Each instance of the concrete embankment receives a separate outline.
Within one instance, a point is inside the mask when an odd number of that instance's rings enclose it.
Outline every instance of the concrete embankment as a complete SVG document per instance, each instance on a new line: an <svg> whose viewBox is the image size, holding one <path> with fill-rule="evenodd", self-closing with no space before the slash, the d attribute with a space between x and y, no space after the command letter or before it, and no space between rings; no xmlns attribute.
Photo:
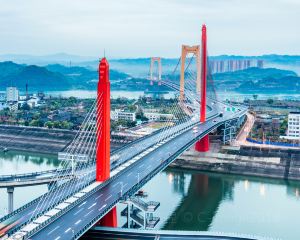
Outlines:
<svg viewBox="0 0 300 240"><path fill-rule="evenodd" d="M197 170L233 174L267 177L290 180L300 180L300 150L288 149L284 150L280 149L270 149L264 150L257 148L252 148L244 147L242 148L233 148L223 149L218 153L213 153L209 152L205 153L198 153L191 149L182 154L170 167L174 167Z"/></svg>
<svg viewBox="0 0 300 240"><path fill-rule="evenodd" d="M8 150L32 152L41 153L51 154L55 154L55 155L59 152L64 150L67 145L73 140L76 134L76 131L67 130L61 129L52 129L37 127L14 126L8 125L0 125L0 151ZM113 150L127 143L126 139L114 139L111 143L111 149Z"/></svg>
<svg viewBox="0 0 300 240"><path fill-rule="evenodd" d="M0 150L2 151L5 149L10 150L23 151L44 153L51 154L56 154L64 148L75 136L75 132L67 130L52 129L33 127L12 126L6 125L0 125Z"/></svg>

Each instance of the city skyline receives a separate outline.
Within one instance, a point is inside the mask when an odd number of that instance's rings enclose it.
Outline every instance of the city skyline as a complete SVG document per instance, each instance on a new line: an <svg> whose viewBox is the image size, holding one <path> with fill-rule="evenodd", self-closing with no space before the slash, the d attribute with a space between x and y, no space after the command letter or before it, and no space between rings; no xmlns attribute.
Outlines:
<svg viewBox="0 0 300 240"><path fill-rule="evenodd" d="M46 55L61 52L84 56L102 56L105 48L108 58L130 58L151 56L178 57L182 43L192 45L200 43L200 31L202 22L207 24L210 43L208 47L210 55L232 54L249 56L275 53L279 54L300 55L299 37L297 33L297 23L300 19L300 2L293 0L276 0L270 5L268 1L247 1L239 2L235 0L226 1L218 0L208 2L191 0L183 2L167 0L150 2L133 0L124 2L120 1L106 2L90 0L88 5L85 1L45 1L41 2L34 0L26 1L26 5L20 6L16 0L8 1L0 0L1 4L0 15L0 23L1 37L0 54L17 54Z"/></svg>

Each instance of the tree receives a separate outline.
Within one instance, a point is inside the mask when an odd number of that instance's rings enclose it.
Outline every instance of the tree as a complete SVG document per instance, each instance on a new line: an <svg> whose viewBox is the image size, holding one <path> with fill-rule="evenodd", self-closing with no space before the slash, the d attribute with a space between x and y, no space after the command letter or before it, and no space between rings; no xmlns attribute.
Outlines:
<svg viewBox="0 0 300 240"><path fill-rule="evenodd" d="M21 107L21 110L25 111L29 111L30 109L30 105L29 107L28 103L25 102Z"/></svg>
<svg viewBox="0 0 300 240"><path fill-rule="evenodd" d="M53 128L54 127L54 123L50 121L47 121L44 126L49 128Z"/></svg>
<svg viewBox="0 0 300 240"><path fill-rule="evenodd" d="M44 125L43 122L38 119L32 119L34 120L30 121L29 125L31 126L42 127Z"/></svg>
<svg viewBox="0 0 300 240"><path fill-rule="evenodd" d="M270 98L270 99L267 100L267 103L270 105L274 103L274 100Z"/></svg>
<svg viewBox="0 0 300 240"><path fill-rule="evenodd" d="M61 124L61 128L66 129L71 129L73 126L73 124L67 121L62 121L64 122L61 122L60 126Z"/></svg>
<svg viewBox="0 0 300 240"><path fill-rule="evenodd" d="M253 94L253 99L256 100L257 100L258 96L257 94Z"/></svg>

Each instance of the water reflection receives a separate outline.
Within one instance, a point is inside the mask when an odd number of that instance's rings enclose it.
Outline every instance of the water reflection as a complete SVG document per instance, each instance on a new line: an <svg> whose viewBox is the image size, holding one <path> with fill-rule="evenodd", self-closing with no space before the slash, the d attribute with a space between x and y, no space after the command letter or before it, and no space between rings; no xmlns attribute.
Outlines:
<svg viewBox="0 0 300 240"><path fill-rule="evenodd" d="M208 177L208 175L200 174L193 174L190 181L187 193L184 193L184 176L183 172L175 172L167 174L173 174L178 181L173 181L173 190L180 192L183 197L180 203L165 223L162 229L169 230L175 229L182 230L208 230L211 224L220 203L224 199L232 199L233 182L228 181L224 182L222 179L214 177Z"/></svg>
<svg viewBox="0 0 300 240"><path fill-rule="evenodd" d="M242 176L227 174L222 174L204 173L192 171L168 169L157 176L143 188L149 195L148 200L160 201L161 205L156 214L162 219L157 228L169 230L185 230L198 231L231 232L270 237L274 238L299 240L300 230L297 224L300 219L300 182L253 177Z"/></svg>
<svg viewBox="0 0 300 240"><path fill-rule="evenodd" d="M0 175L16 174L41 171L47 170L54 169L59 165L59 162L56 155L52 155L40 154L24 152L16 152L10 151L5 153L1 152L0 155ZM19 187L15 189L14 194L14 203L15 209L19 207L34 199L47 191L47 185L39 185L41 186L27 187ZM6 188L0 188L0 217L7 213L7 204L8 204Z"/></svg>
<svg viewBox="0 0 300 240"><path fill-rule="evenodd" d="M25 173L28 172L40 171L47 170L55 168L59 165L59 162L56 155L52 155L42 154L23 152L10 151L5 153L3 152L0 153L0 175L7 174Z"/></svg>

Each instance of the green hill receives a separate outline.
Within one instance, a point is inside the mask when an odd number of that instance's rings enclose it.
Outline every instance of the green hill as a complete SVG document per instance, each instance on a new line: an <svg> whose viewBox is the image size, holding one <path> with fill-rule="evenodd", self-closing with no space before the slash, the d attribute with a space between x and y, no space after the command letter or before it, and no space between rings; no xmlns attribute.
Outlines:
<svg viewBox="0 0 300 240"><path fill-rule="evenodd" d="M45 67L42 67L34 65L24 65L18 64L11 62L0 62L0 89L4 89L9 86L13 85L21 89L25 89L26 82L28 83L30 90L58 90L81 89L96 89L96 84L98 80L98 73L96 70L92 70L82 67L67 67L59 64L49 65ZM110 70L110 78L112 82L122 79L123 80L129 78L130 76L124 73L119 72L114 70Z"/></svg>

